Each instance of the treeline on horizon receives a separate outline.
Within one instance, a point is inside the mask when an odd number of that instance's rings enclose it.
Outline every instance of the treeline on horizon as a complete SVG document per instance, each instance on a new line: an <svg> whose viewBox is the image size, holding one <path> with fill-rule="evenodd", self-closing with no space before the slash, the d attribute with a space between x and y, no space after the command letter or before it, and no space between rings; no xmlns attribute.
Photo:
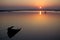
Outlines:
<svg viewBox="0 0 60 40"><path fill-rule="evenodd" d="M60 11L60 9L18 9L16 10L0 10L0 12L7 12L18 11Z"/></svg>

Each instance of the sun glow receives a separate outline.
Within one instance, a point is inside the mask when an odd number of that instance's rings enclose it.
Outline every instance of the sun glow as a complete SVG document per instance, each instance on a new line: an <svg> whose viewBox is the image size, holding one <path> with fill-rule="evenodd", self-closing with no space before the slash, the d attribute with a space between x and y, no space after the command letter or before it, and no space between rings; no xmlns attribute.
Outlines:
<svg viewBox="0 0 60 40"><path fill-rule="evenodd" d="M41 15L41 11L39 11L40 16ZM41 5L39 9L42 9Z"/></svg>
<svg viewBox="0 0 60 40"><path fill-rule="evenodd" d="M40 9L42 8L41 6Z"/></svg>

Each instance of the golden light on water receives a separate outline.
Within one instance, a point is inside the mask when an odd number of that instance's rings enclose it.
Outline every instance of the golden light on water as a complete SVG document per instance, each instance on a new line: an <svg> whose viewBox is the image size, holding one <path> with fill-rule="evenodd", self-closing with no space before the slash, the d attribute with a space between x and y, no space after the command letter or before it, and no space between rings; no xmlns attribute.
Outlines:
<svg viewBox="0 0 60 40"><path fill-rule="evenodd" d="M42 13L40 10L39 12L40 16Z"/></svg>
<svg viewBox="0 0 60 40"><path fill-rule="evenodd" d="M40 16L42 12L40 10L39 12ZM39 9L42 9L41 5Z"/></svg>

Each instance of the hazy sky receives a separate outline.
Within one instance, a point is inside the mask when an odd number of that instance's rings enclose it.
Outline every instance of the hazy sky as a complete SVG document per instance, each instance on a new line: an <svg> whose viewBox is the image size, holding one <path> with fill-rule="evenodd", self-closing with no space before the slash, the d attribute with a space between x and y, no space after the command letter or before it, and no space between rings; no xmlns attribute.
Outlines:
<svg viewBox="0 0 60 40"><path fill-rule="evenodd" d="M26 7L30 8L29 7L33 8L34 7L39 8L41 6L43 8L60 8L60 0L0 0L0 5L0 9L3 9L1 7L9 7L7 8L11 7L9 8L16 7L25 7L28 8Z"/></svg>

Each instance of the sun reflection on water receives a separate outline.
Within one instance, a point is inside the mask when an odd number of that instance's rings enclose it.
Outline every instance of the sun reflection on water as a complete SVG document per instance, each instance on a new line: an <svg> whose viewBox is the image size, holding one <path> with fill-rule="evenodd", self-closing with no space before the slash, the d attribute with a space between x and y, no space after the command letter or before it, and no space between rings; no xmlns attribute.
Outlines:
<svg viewBox="0 0 60 40"><path fill-rule="evenodd" d="M40 10L39 12L40 16L42 13Z"/></svg>

